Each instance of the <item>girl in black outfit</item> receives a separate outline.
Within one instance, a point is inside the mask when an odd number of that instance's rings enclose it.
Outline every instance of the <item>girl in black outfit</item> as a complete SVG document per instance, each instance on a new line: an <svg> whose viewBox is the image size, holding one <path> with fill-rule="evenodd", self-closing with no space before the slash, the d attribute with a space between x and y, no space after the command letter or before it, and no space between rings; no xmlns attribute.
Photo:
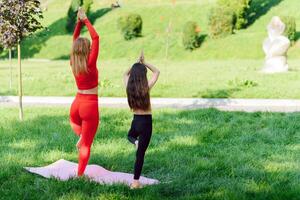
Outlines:
<svg viewBox="0 0 300 200"><path fill-rule="evenodd" d="M138 61L129 69L125 72L124 77L124 81L126 88L128 103L130 107L134 114L133 120L130 129L128 133L128 140L136 146L137 150L136 155L136 159L134 167L134 179L131 188L133 189L142 187L139 181L144 161L144 156L150 141L152 133L152 119L150 97L149 93L151 88L155 85L160 73L159 70L152 65L145 62L143 52L142 52ZM147 68L153 72L152 78L148 82L147 77Z"/></svg>

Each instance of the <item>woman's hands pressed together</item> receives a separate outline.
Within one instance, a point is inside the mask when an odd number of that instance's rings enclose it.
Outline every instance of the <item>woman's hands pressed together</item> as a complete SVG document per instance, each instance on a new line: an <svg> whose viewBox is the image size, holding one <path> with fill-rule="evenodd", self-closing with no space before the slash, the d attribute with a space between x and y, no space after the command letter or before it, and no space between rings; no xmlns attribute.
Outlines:
<svg viewBox="0 0 300 200"><path fill-rule="evenodd" d="M77 14L78 19L81 21L87 19L86 13L85 12L83 8L79 7Z"/></svg>

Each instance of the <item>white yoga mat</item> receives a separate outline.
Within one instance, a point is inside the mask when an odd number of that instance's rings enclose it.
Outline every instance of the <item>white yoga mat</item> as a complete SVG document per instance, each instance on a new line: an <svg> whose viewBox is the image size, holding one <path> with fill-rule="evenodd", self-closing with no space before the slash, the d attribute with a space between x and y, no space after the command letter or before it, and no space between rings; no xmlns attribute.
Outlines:
<svg viewBox="0 0 300 200"><path fill-rule="evenodd" d="M64 181L76 177L77 173L77 168L78 164L73 162L68 161L63 159L60 159L52 164L42 167L23 167L28 171L32 173L40 175L46 178L50 178L53 177L59 180ZM121 183L130 186L133 180L133 175L128 173L116 172L109 171L102 167L98 165L87 165L84 175L92 180L101 184L112 184ZM158 180L144 177L140 176L140 181L142 185L147 185L158 184L159 182Z"/></svg>

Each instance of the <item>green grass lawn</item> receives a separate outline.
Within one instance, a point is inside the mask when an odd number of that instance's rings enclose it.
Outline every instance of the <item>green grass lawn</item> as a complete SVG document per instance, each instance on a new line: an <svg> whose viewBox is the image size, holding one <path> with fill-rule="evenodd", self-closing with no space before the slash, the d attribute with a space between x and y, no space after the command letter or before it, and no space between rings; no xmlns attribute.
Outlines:
<svg viewBox="0 0 300 200"><path fill-rule="evenodd" d="M264 64L264 60L218 60L196 61L169 61L149 60L161 70L161 75L157 84L153 89L151 93L153 97L194 97L217 98L290 98L295 99L300 98L300 93L297 92L300 84L300 60L290 58L289 63L291 70L286 73L269 75L261 73L260 70ZM73 96L76 92L76 86L69 65L69 61L53 61L47 62L39 61L25 60L23 63L23 75L24 95L45 96ZM105 61L99 60L98 64L100 72L100 83L99 92L100 96L120 97L126 95L122 80L123 72L130 66L135 59L133 57L130 62L129 59ZM7 61L0 61L0 95L17 95L18 81L17 71L15 59L13 65L13 87L11 91L9 88L9 81L10 73Z"/></svg>
<svg viewBox="0 0 300 200"><path fill-rule="evenodd" d="M2 160L0 164L0 187L1 199L176 199L235 200L266 199L279 200L285 199L294 200L299 199L300 191L300 156L300 136L299 113L282 114L278 113L258 113L222 112L212 109L183 111L175 110L154 110L154 130L152 140L146 155L143 175L158 179L163 183L134 191L123 185L101 185L82 179L78 179L62 182L52 179L47 179L26 172L22 167L27 166L43 166L62 158L77 162L77 154L75 146L77 138L72 132L68 122L68 109L57 107L40 108L30 107L25 108L25 119L22 123L18 121L18 113L16 108L2 108L0 110L0 156ZM92 149L90 163L98 164L110 170L117 171L132 172L135 149L125 140L132 116L128 110L108 109L101 109L101 127L96 136Z"/></svg>
<svg viewBox="0 0 300 200"><path fill-rule="evenodd" d="M170 41L169 53L169 58L173 60L196 60L219 59L262 59L264 55L262 48L262 42L267 37L266 26L274 15L284 16L289 15L295 17L298 27L300 27L299 0L253 0L254 4L259 9L255 11L254 23L246 29L239 31L232 35L224 38L213 40L206 36L206 40L200 48L192 52L184 50L182 43L182 32L183 26L188 20L196 21L200 27L203 35L208 35L208 17L211 7L215 5L216 0L177 0L175 5L169 0L127 0L122 1L122 8L110 11L109 8L113 0L103 0L99 1L94 1L91 11L95 27L99 33L101 38L101 43L100 58L107 60L135 57L142 47L144 48L146 55L152 59L156 59L160 60L165 58L167 35L166 30L170 21L171 23ZM70 51L72 36L65 31L66 17L68 8L70 4L70 0L46 0L48 9L44 13L44 20L41 21L47 29L39 32L32 38L28 39L22 43L23 58L40 58L57 59L68 58ZM131 41L125 41L122 37L117 27L117 19L124 13L139 13L143 19L143 28L142 37ZM300 53L299 42L290 49L288 54L290 58L299 58ZM300 37L299 30L296 37ZM86 31L84 36L88 36ZM42 7L46 7L44 3Z"/></svg>

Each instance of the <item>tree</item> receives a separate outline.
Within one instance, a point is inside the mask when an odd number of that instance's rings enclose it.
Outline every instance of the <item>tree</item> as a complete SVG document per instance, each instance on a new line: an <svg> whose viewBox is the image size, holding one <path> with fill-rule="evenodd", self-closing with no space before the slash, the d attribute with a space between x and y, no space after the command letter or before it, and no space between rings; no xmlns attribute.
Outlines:
<svg viewBox="0 0 300 200"><path fill-rule="evenodd" d="M38 20L39 19L43 18L42 12L40 8L40 1L36 0L0 0L0 45L5 48L10 49L17 46L18 51L19 81L19 116L21 121L23 119L22 98L22 82L21 59L21 47L20 49L21 42L24 38L30 35L36 31L42 28L42 26Z"/></svg>
<svg viewBox="0 0 300 200"><path fill-rule="evenodd" d="M85 11L87 14L88 17L90 14L90 9L91 5L93 2L93 0L72 0L67 15L66 31L70 33L73 32L76 24L77 16L77 12L79 7L82 6Z"/></svg>

